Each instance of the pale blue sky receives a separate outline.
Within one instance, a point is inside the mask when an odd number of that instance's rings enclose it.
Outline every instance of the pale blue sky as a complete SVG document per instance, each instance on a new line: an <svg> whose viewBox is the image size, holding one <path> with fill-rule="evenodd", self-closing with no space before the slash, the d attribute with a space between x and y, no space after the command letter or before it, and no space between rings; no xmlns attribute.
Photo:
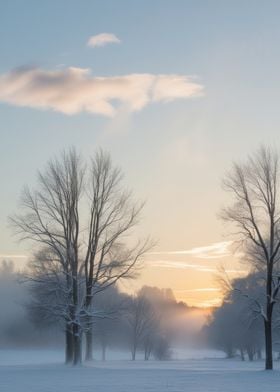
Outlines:
<svg viewBox="0 0 280 392"><path fill-rule="evenodd" d="M273 143L279 146L280 103L280 44L280 1L163 1L85 1L11 1L1 2L0 25L0 76L18 67L31 66L50 71L64 70L68 67L89 68L93 76L111 77L132 74L171 74L195 76L195 82L204 86L204 95L170 102L150 103L137 112L117 114L114 118L84 112L72 115L46 110L8 105L0 100L1 136L0 154L1 158L0 173L2 188L0 196L0 255L25 253L24 247L16 243L7 227L7 215L15 212L21 188L25 183L32 184L37 170L55 153L68 146L75 145L87 155L100 146L110 151L115 162L120 165L126 174L126 180L139 198L146 199L147 203L140 233L149 233L158 240L158 251L188 249L223 241L223 228L216 216L225 198L220 186L221 177L233 160L244 157L262 142ZM86 43L91 36L104 32L115 34L122 42L98 48L89 48Z"/></svg>

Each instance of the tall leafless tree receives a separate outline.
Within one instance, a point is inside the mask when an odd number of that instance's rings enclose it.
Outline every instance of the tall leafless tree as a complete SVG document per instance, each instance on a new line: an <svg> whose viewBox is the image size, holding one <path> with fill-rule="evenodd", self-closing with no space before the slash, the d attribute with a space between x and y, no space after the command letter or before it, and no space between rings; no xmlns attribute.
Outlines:
<svg viewBox="0 0 280 392"><path fill-rule="evenodd" d="M80 224L79 219L79 210L78 208L82 190L84 171L79 157L75 150L73 149L66 153L63 153L60 159L57 158L49 162L44 172L38 172L38 186L36 190L31 190L27 187L24 189L21 200L21 206L23 213L15 216L11 218L11 222L22 240L30 240L51 249L52 251L59 259L60 264L67 278L67 289L69 292L69 313L71 329L73 336L73 363L78 364L81 360L81 331L79 317L79 283L78 279L79 263L78 257Z"/></svg>
<svg viewBox="0 0 280 392"><path fill-rule="evenodd" d="M91 162L87 196L88 195L90 207L89 223L87 232L84 264L85 268L85 281L86 287L85 306L90 316L93 303L94 295L114 284L120 279L131 277L134 267L139 259L150 246L151 242L146 240L130 247L123 245L124 241L128 238L138 221L143 204L135 204L132 197L131 193L125 190L122 184L122 174L119 168L113 166L110 156L101 151L98 151ZM89 315L86 336L86 360L92 360L92 319Z"/></svg>
<svg viewBox="0 0 280 392"><path fill-rule="evenodd" d="M52 256L51 261L47 257L45 265L50 268L57 267L62 277L64 291L68 296L63 312L67 314L66 319L66 335L67 349L66 362L72 361L74 365L82 361L81 343L82 339L82 333L86 331L87 341L87 349L86 358L91 359L92 341L91 327L94 314L93 310L93 298L98 292L115 283L120 279L131 276L133 270L138 260L150 246L150 242L146 240L130 247L123 243L128 240L128 236L137 223L142 207L134 202L131 194L122 190L121 180L122 176L120 170L113 167L109 156L101 151L97 152L92 160L91 165L86 166L75 150L71 149L60 157L50 161L44 172L39 172L37 189L31 191L27 186L23 193L21 206L22 213L11 218L11 222L22 240L30 240L48 249Z"/></svg>
<svg viewBox="0 0 280 392"><path fill-rule="evenodd" d="M155 319L155 313L151 305L147 299L143 296L135 296L132 300L127 313L127 321L130 331L131 354L133 362L136 358L136 354L138 347L139 349L140 344L144 343L143 341L150 331L154 329Z"/></svg>
<svg viewBox="0 0 280 392"><path fill-rule="evenodd" d="M273 369L272 334L272 321L273 311L279 290L280 277L277 264L279 260L280 238L280 217L279 176L280 172L279 159L279 154L272 149L265 147L261 147L254 155L250 156L246 162L241 164L234 164L230 173L225 178L224 183L225 189L233 196L233 201L231 206L223 210L222 216L225 220L235 224L239 241L244 248L245 254L250 254L249 260L254 268L262 269L265 273L265 288L266 292L265 305L258 303L258 310L264 322L266 360L265 369Z"/></svg>

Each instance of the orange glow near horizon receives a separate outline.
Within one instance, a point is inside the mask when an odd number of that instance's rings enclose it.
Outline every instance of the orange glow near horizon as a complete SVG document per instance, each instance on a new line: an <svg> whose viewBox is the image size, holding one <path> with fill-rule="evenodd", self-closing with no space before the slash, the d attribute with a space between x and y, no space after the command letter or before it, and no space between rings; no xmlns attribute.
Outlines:
<svg viewBox="0 0 280 392"><path fill-rule="evenodd" d="M221 304L223 296L218 280L219 270L221 266L226 270L230 278L242 276L248 272L246 266L240 262L238 256L234 256L230 250L231 242L221 242L203 246L197 247L186 250L161 252L157 251L148 253L143 261L137 278L132 280L122 281L120 285L120 289L129 293L134 294L144 285L171 289L177 301L181 301L192 307L198 307L204 309L210 309ZM0 258L13 260L16 269L22 270L28 260L27 256L21 255L7 255Z"/></svg>
<svg viewBox="0 0 280 392"><path fill-rule="evenodd" d="M122 284L123 289L131 293L135 293L142 285L152 286L156 286L160 288L171 288L177 301L183 301L188 305L205 309L220 305L223 298L223 294L219 282L219 270L222 266L230 278L247 275L248 271L248 267L240 262L239 255L234 255L231 251L231 242L221 242L181 251L165 252L151 252L147 254L144 261L137 280L124 282Z"/></svg>

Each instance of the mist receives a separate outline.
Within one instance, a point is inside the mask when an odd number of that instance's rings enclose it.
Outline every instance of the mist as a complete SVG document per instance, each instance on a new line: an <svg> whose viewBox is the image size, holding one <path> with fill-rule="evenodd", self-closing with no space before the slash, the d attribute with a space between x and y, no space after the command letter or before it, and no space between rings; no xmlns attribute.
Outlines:
<svg viewBox="0 0 280 392"><path fill-rule="evenodd" d="M177 359L189 355L188 350L200 349L199 335L210 311L194 307L189 307L186 303L177 301L171 289L162 289L155 287L143 286L134 296L120 291L116 285L101 292L96 296L94 307L93 334L93 353L94 359L106 360L111 358L157 360ZM32 282L26 277L24 272L19 272L11 260L2 260L0 267L0 311L6 316L0 319L0 349L57 350L63 355L64 345L64 324L59 320L34 306L35 297L32 288ZM133 334L134 329L138 329L137 335Z"/></svg>

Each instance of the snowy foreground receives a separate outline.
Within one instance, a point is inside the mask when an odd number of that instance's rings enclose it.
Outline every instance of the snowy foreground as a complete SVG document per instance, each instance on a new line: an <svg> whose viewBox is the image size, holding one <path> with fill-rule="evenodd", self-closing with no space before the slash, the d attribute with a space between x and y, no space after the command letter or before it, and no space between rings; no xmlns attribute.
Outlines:
<svg viewBox="0 0 280 392"><path fill-rule="evenodd" d="M220 358L212 359L195 359L179 360L164 362L146 361L110 360L105 362L97 361L79 368L67 367L61 364L61 353L32 351L28 352L18 351L6 351L0 351L0 391L7 392L96 392L162 392L166 391L173 392L250 392L279 391L280 385L280 371L268 372L263 371L263 362L243 363L237 360L224 360Z"/></svg>

